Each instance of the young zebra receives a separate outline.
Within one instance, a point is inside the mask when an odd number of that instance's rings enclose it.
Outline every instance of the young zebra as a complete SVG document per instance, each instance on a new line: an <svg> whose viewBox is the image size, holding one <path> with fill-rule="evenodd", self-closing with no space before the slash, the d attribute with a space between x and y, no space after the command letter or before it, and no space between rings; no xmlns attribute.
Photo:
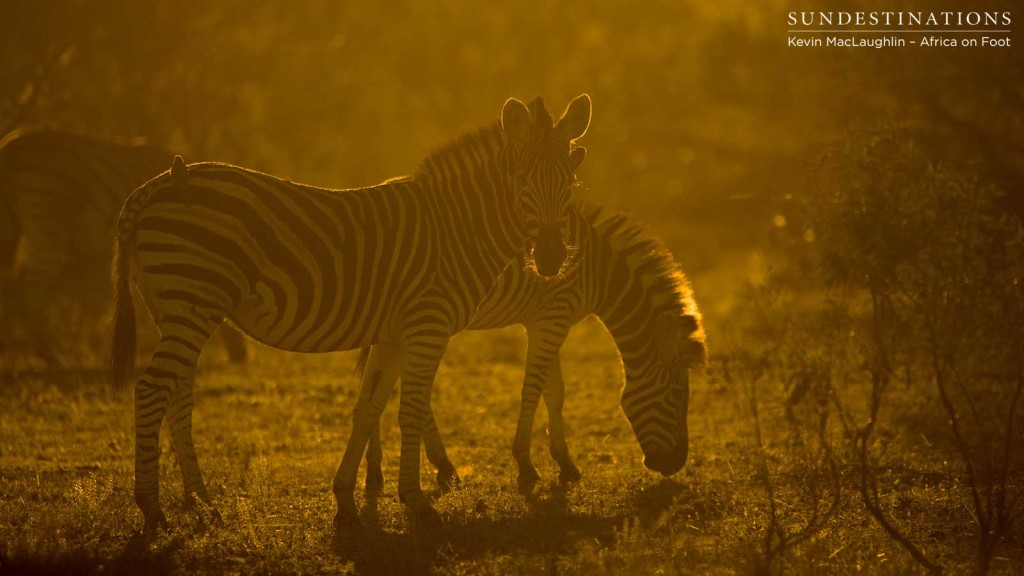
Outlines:
<svg viewBox="0 0 1024 576"><path fill-rule="evenodd" d="M168 168L174 155L155 146L118 144L51 130L23 129L8 134L0 144L0 266L19 287L21 315L28 328L33 352L53 360L52 328L46 321L46 311L56 296L65 295L78 305L87 306L109 291L110 234L116 228L117 216L126 199L135 188ZM234 361L245 360L245 342L236 332L227 340L229 353ZM22 263L16 263L20 245Z"/></svg>
<svg viewBox="0 0 1024 576"><path fill-rule="evenodd" d="M404 382L399 419L403 437L399 485L400 500L428 523L438 522L437 514L419 490L419 448L435 373L450 336L463 329L497 277L532 237L541 274L557 273L565 253L561 233L569 217L570 186L586 151L572 144L590 125L590 98L584 94L574 100L555 124L539 98L528 107L513 98L506 102L500 120L464 136L428 157L412 176L390 180L376 186L342 192L297 184L239 167L208 163L186 166L178 157L170 172L137 189L124 205L119 223L115 259L115 322L111 370L115 388L126 387L134 364L134 318L129 282L131 277L160 328L161 338L150 364L135 386L136 435L135 498L145 518L144 534L166 523L158 493L158 442L161 424L166 415L188 498L208 499L194 450L191 431L194 374L199 354L213 330L227 319L257 341L292 352L328 352L379 344L381 353L396 362ZM357 456L343 460L333 482L338 508L336 527L359 524L353 496L361 453L384 404L362 401L356 406L351 444L362 442Z"/></svg>
<svg viewBox="0 0 1024 576"><path fill-rule="evenodd" d="M688 368L703 366L706 355L701 317L691 289L681 269L661 243L621 215L602 217L601 209L576 203L569 229L578 237L578 250L572 262L558 279L544 280L528 272L528 254L520 255L518 265L508 267L479 307L468 329L492 329L521 323L527 328L528 348L520 414L512 452L519 467L518 485L521 491L529 491L540 477L529 456L534 418L542 394L549 411L551 455L559 465L561 482L578 481L581 473L568 452L562 415L564 388L559 352L571 326L594 313L611 332L624 363L626 384L620 401L645 456L644 466L668 476L683 468L688 452L687 418L689 387ZM428 458L438 469L437 482L445 490L458 480L432 416L423 434ZM380 439L377 426L366 455L368 491L379 491L383 486ZM360 364L365 363L363 386L378 385L382 373L395 374L395 370L367 357L365 348Z"/></svg>

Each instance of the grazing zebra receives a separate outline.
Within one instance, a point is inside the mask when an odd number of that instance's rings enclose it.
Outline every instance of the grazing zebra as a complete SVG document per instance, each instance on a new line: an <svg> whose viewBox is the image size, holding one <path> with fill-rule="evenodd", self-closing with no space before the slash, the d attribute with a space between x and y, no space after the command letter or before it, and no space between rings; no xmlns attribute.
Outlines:
<svg viewBox="0 0 1024 576"><path fill-rule="evenodd" d="M160 328L161 338L151 362L135 386L135 499L145 518L144 534L166 523L158 494L159 434L166 415L188 499L208 500L193 446L191 422L195 368L201 350L214 329L227 319L257 341L288 351L327 352L379 344L383 354L392 359L404 382L399 419L403 437L399 489L400 500L430 524L440 520L418 484L421 431L427 420L432 383L449 337L467 326L477 306L505 268L532 238L540 274L557 274L566 253L561 232L570 216L569 191L585 150L572 144L586 132L590 119L590 98L584 94L574 100L556 124L539 98L528 107L514 98L506 102L499 120L459 138L428 157L414 174L367 188L342 191L314 188L238 167L207 163L186 165L177 157L171 171L136 190L121 211L115 253L115 319L111 371L115 388L125 388L134 369L134 313L129 295L131 277ZM362 443L343 459L332 485L339 509L334 522L339 529L359 524L353 494L362 451L384 405L372 394L361 398L355 409L351 446Z"/></svg>
<svg viewBox="0 0 1024 576"><path fill-rule="evenodd" d="M19 286L22 317L26 322L33 351L52 360L52 327L45 321L46 311L57 294L66 294L84 306L109 289L110 238L125 200L136 187L167 169L173 157L170 152L154 146L117 144L52 130L24 129L9 133L0 144L0 264ZM228 341L231 359L239 361L245 358L245 342L236 335Z"/></svg>
<svg viewBox="0 0 1024 576"><path fill-rule="evenodd" d="M521 491L529 491L540 477L531 460L530 447L535 414L541 395L548 407L550 424L550 452L559 466L561 482L578 481L581 473L568 452L562 415L564 386L559 352L571 326L593 313L609 330L619 348L627 381L620 402L645 455L644 466L668 476L683 468L688 452L687 421L690 367L703 366L706 352L701 316L685 276L666 248L621 214L602 218L600 209L576 203L569 229L578 237L578 251L562 276L553 280L540 279L526 271L529 254L520 255L519 264L508 267L479 307L468 329L492 329L521 323L527 328L528 348L520 414L512 452L519 467L518 483ZM437 483L445 490L458 480L432 417L423 433L428 459L438 468ZM380 439L377 427L367 452L367 491L379 491L383 486ZM364 376L383 369L378 361L371 366L365 348L361 360Z"/></svg>

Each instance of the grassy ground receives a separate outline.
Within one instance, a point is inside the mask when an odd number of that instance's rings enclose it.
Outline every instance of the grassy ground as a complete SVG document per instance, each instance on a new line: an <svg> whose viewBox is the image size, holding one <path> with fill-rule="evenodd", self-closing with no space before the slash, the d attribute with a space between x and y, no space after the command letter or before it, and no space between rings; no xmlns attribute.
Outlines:
<svg viewBox="0 0 1024 576"><path fill-rule="evenodd" d="M280 573L607 574L746 573L755 570L767 520L767 502L742 394L723 383L718 365L693 383L691 394L691 458L683 472L668 480L643 469L641 453L617 403L622 373L611 340L595 320L577 326L564 350L570 447L585 477L578 486L558 486L557 469L547 454L542 409L533 454L544 480L531 496L517 494L510 450L526 339L521 329L465 334L453 341L434 390L435 413L464 484L435 502L446 524L439 533L425 533L412 523L396 498L398 433L393 405L385 415L385 494L373 501L357 496L369 534L337 538L331 526L335 503L329 487L348 435L357 384L352 377L354 353L307 357L259 348L248 366L229 365L220 348L210 347L198 378L195 436L201 464L226 525L209 530L184 507L178 470L165 437L161 491L172 529L147 548L134 535L142 523L131 496L132 420L130 397L111 398L100 371L6 371L0 397L0 572L97 573ZM970 570L974 528L958 487L943 480L952 463L912 421L904 433L885 435L887 461L900 463L882 474L883 499L901 526L909 527L915 540L955 573ZM772 567L795 573L914 573L920 568L863 513L854 491L844 489L838 512L815 538L785 553ZM796 525L801 519L800 471L785 443L778 391L767 385L762 395L762 419L781 518ZM1021 572L1020 532L992 566L997 573ZM433 491L433 472L424 459L423 485Z"/></svg>

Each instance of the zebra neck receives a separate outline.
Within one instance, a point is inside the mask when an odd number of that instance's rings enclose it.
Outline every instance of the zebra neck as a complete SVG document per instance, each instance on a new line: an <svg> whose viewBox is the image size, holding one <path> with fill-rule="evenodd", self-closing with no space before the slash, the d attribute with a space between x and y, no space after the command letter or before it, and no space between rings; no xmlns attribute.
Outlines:
<svg viewBox="0 0 1024 576"><path fill-rule="evenodd" d="M436 204L442 243L442 266L447 275L458 281L474 305L483 298L508 264L519 254L527 240L518 194L513 185L509 160L509 146L500 127L483 129L464 137L449 147L429 157L415 176Z"/></svg>
<svg viewBox="0 0 1024 576"><path fill-rule="evenodd" d="M657 312L652 312L648 315L644 310L637 308L636 313L627 318L622 318L596 313L605 325L615 342L622 360L626 377L631 380L640 377L649 372L649 367L654 365L657 361L657 349L652 339Z"/></svg>
<svg viewBox="0 0 1024 576"><path fill-rule="evenodd" d="M666 284L660 280L658 270L637 264L643 261L643 252L634 249L640 247L631 243L622 246L611 230L585 229L586 241L583 266L588 272L581 277L582 291L591 305L591 312L600 318L612 336L620 352L627 374L640 374L657 358L652 340L656 318L664 311L674 309L676 297L663 288Z"/></svg>
<svg viewBox="0 0 1024 576"><path fill-rule="evenodd" d="M651 337L655 332L655 322L659 314L670 307L665 305L659 306L655 304L650 293L644 286L640 278L620 262L609 266L611 272L603 276L590 276L600 285L590 287L596 303L592 312L598 316L609 331L620 353L627 376L640 375L651 362L655 361L656 349Z"/></svg>

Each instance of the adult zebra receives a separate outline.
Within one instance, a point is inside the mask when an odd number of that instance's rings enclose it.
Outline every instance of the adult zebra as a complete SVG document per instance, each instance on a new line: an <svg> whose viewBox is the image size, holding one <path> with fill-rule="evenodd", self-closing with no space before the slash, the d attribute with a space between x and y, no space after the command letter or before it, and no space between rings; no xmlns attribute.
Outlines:
<svg viewBox="0 0 1024 576"><path fill-rule="evenodd" d="M226 319L257 340L280 349L305 352L328 352L377 344L397 362L405 385L401 401L402 452L399 490L400 500L427 522L437 522L437 514L420 492L419 449L434 376L450 335L462 330L501 272L531 238L541 274L556 274L566 253L560 234L569 217L570 186L586 151L572 143L586 132L590 119L590 98L581 94L555 124L540 98L527 107L516 99L507 100L499 120L462 137L428 157L412 176L390 180L374 187L339 192L297 184L243 168L207 163L185 166L178 157L170 172L136 190L121 210L115 254L115 321L111 370L115 388L125 387L134 368L134 313L129 295L131 276L160 329L161 338L151 362L135 387L136 439L135 498L145 518L146 534L167 522L158 502L159 431L166 414L188 497L209 500L191 440L194 366L211 332ZM358 523L353 493L362 448L354 461L344 458L334 480L338 528ZM357 407L353 438L364 443L380 415Z"/></svg>
<svg viewBox="0 0 1024 576"><path fill-rule="evenodd" d="M150 145L112 143L59 131L25 128L10 133L0 141L0 268L5 269L9 281L17 285L19 295L7 295L5 304L19 303L21 320L27 327L31 351L54 361L53 332L66 326L53 326L47 322L47 311L56 296L65 296L82 307L93 307L109 289L110 234L116 228L117 216L126 199L135 188L167 169L174 157L169 151ZM246 353L244 340L236 333L225 333L229 354L234 362L244 360ZM4 315L8 317L15 312L5 310Z"/></svg>
<svg viewBox="0 0 1024 576"><path fill-rule="evenodd" d="M581 475L568 450L562 413L564 394L560 352L570 327L592 313L610 330L620 352L627 381L620 402L645 456L644 466L668 476L683 468L688 452L687 421L690 367L703 366L706 353L701 315L684 273L661 243L623 215L603 216L601 209L575 202L569 229L578 238L576 255L559 278L547 280L528 273L529 254L521 254L519 264L508 267L479 307L468 329L493 329L522 323L527 328L528 348L519 419L512 452L519 467L518 483L521 491L528 491L540 479L530 455L534 416L542 395L549 411L551 455L560 467L560 481L578 481ZM424 432L427 457L438 468L437 482L445 490L457 481L455 468L448 458L440 435L431 415ZM381 387L381 378L393 378L397 372L364 349L361 359L365 386L389 391L394 385L393 379ZM366 454L368 492L382 489L380 429L376 427Z"/></svg>

